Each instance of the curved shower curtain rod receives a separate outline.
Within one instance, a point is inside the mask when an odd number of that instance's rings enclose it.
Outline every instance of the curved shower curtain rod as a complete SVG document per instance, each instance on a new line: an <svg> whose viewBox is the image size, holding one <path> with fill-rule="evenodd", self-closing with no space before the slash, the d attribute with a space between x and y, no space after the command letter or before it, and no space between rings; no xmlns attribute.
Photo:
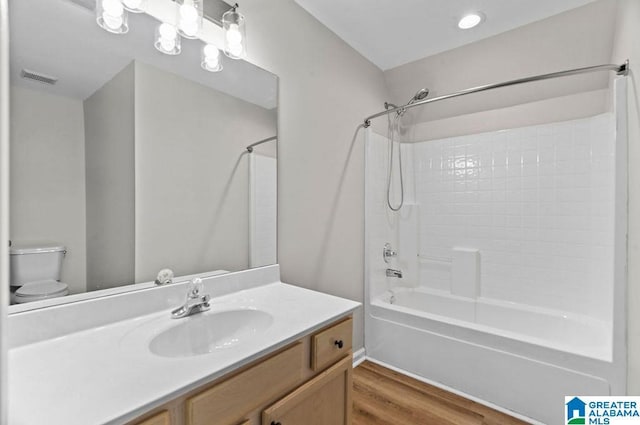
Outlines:
<svg viewBox="0 0 640 425"><path fill-rule="evenodd" d="M392 108L367 117L364 121L364 128L371 126L371 120L391 113L397 112L430 103L478 92L532 82L580 74L602 71L614 71L619 75L628 75L629 69L629 62L627 59L623 64L619 65L613 64L606 64L574 69L529 77L506 81L506 82L484 85L466 89L456 92L424 100L418 101L414 103Z"/></svg>
<svg viewBox="0 0 640 425"><path fill-rule="evenodd" d="M254 143L246 147L246 149L249 153L253 152L253 148L258 145L271 141L276 140L277 138L277 136L273 136L268 138L267 138Z"/></svg>

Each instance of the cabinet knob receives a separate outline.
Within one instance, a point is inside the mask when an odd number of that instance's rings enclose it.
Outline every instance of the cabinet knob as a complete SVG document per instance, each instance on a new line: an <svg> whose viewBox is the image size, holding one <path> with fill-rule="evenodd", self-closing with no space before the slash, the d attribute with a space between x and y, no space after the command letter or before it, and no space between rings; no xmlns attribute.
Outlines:
<svg viewBox="0 0 640 425"><path fill-rule="evenodd" d="M344 345L343 341L341 340L336 340L334 344L340 349L342 349Z"/></svg>
<svg viewBox="0 0 640 425"><path fill-rule="evenodd" d="M282 423L273 421L272 420L271 425L282 425L280 424Z"/></svg>

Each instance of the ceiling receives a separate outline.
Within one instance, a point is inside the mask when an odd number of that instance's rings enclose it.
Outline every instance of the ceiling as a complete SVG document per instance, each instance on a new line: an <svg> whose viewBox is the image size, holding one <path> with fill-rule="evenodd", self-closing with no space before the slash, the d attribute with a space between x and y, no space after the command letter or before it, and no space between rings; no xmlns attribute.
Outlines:
<svg viewBox="0 0 640 425"><path fill-rule="evenodd" d="M158 21L145 14L129 14L129 32L124 35L115 35L108 33L96 25L94 12L78 4L95 4L87 0L9 0L10 22L10 63L12 84L84 100L110 80L133 60L138 60L270 110L277 106L277 77L245 61L223 60L224 70L213 74L200 68L200 50L203 44L196 40L183 40L180 56L168 56L157 51L153 46L155 30ZM20 78L22 68L58 78L58 82L52 86Z"/></svg>
<svg viewBox="0 0 640 425"><path fill-rule="evenodd" d="M294 0L301 6L355 49L381 69L386 70L504 32L595 1L591 0ZM457 26L458 19L467 13L481 11L487 17L482 24L470 30L460 30Z"/></svg>

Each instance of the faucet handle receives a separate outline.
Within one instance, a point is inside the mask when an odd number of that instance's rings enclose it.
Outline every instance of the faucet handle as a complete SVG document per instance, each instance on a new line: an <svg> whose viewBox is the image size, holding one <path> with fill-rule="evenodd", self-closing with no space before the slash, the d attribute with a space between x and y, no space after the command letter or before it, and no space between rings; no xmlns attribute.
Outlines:
<svg viewBox="0 0 640 425"><path fill-rule="evenodd" d="M197 298L204 288L204 286L201 278L194 278L189 282L188 289L188 293L187 297L190 298Z"/></svg>
<svg viewBox="0 0 640 425"><path fill-rule="evenodd" d="M391 246L390 243L385 243L384 247L383 248L383 258L385 262L385 263L389 264L391 259L392 258L397 256L397 251L394 251Z"/></svg>
<svg viewBox="0 0 640 425"><path fill-rule="evenodd" d="M170 269L166 268L159 271L156 279L155 282L156 285L160 285L169 284L173 283L174 275L173 271Z"/></svg>

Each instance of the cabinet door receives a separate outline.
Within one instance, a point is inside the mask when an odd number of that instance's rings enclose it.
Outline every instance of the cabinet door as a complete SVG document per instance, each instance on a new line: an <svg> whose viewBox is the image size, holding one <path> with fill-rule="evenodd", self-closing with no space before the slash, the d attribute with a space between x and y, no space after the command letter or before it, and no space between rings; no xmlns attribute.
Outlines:
<svg viewBox="0 0 640 425"><path fill-rule="evenodd" d="M225 425L241 423L247 413L258 409L277 397L296 387L302 381L303 359L303 345L300 341L289 348L272 356L218 384L186 400L186 425Z"/></svg>
<svg viewBox="0 0 640 425"><path fill-rule="evenodd" d="M170 425L171 421L170 416L168 411L164 411L160 413L137 424L138 425Z"/></svg>
<svg viewBox="0 0 640 425"><path fill-rule="evenodd" d="M351 419L352 363L351 356L348 356L297 389L262 412L262 425L350 425Z"/></svg>

